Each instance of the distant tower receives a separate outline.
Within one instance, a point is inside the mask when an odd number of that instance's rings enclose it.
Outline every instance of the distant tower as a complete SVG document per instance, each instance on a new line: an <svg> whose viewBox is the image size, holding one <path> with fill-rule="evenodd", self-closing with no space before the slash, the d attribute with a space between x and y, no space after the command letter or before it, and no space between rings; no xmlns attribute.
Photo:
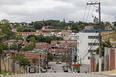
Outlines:
<svg viewBox="0 0 116 77"><path fill-rule="evenodd" d="M65 17L63 20L64 24L65 22Z"/></svg>

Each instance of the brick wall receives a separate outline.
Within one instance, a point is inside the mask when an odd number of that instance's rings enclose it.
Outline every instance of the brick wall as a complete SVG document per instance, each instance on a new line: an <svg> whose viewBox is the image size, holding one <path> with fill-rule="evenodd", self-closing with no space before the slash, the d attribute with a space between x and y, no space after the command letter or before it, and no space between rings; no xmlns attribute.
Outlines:
<svg viewBox="0 0 116 77"><path fill-rule="evenodd" d="M105 48L104 55L104 69L105 71L114 70L116 69L116 48Z"/></svg>
<svg viewBox="0 0 116 77"><path fill-rule="evenodd" d="M95 72L95 59L93 58L91 58L91 72Z"/></svg>
<svg viewBox="0 0 116 77"><path fill-rule="evenodd" d="M115 53L115 49L111 49L110 52L110 70L114 70L115 68L115 55L116 57Z"/></svg>

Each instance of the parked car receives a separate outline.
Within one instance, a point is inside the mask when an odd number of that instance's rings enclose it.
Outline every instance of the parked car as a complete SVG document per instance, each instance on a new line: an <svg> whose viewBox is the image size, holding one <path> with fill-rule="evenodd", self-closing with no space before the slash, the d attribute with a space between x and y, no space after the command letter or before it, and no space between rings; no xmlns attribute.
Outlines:
<svg viewBox="0 0 116 77"><path fill-rule="evenodd" d="M59 64L59 61L56 61L56 64Z"/></svg>
<svg viewBox="0 0 116 77"><path fill-rule="evenodd" d="M56 64L62 64L62 62L56 61Z"/></svg>
<svg viewBox="0 0 116 77"><path fill-rule="evenodd" d="M59 64L62 64L62 62L59 62Z"/></svg>
<svg viewBox="0 0 116 77"><path fill-rule="evenodd" d="M45 73L47 72L47 70L43 70L40 72Z"/></svg>
<svg viewBox="0 0 116 77"><path fill-rule="evenodd" d="M68 68L66 67L63 68L64 72L68 72Z"/></svg>
<svg viewBox="0 0 116 77"><path fill-rule="evenodd" d="M51 65L50 67L49 65L47 69L51 69Z"/></svg>
<svg viewBox="0 0 116 77"><path fill-rule="evenodd" d="M35 73L36 72L35 67L30 67L29 70L30 73Z"/></svg>

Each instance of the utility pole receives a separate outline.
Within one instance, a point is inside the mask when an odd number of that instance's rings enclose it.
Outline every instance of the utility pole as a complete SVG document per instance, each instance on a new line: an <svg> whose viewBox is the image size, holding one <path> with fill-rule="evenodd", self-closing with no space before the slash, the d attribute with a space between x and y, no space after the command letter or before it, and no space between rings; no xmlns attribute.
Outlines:
<svg viewBox="0 0 116 77"><path fill-rule="evenodd" d="M73 63L73 51L74 53L73 48L72 46L72 66L71 64L72 68L72 73L73 71L73 65L72 67Z"/></svg>
<svg viewBox="0 0 116 77"><path fill-rule="evenodd" d="M8 72L10 72L10 68L9 70L10 64L10 42L9 45L9 52L8 63Z"/></svg>
<svg viewBox="0 0 116 77"><path fill-rule="evenodd" d="M38 73L41 73L41 53L39 51L38 57L39 55L38 59L39 57L39 65L38 69L39 69Z"/></svg>
<svg viewBox="0 0 116 77"><path fill-rule="evenodd" d="M101 41L102 43L101 38L101 8L100 4L101 6L100 2L96 3L97 2L94 3L90 2L92 3L87 3L87 5L98 5L99 15L99 72L101 72Z"/></svg>

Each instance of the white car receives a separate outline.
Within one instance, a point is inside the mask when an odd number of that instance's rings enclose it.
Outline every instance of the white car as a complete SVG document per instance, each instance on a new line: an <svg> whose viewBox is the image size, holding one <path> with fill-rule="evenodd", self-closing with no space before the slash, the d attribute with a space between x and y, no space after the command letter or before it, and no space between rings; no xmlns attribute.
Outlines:
<svg viewBox="0 0 116 77"><path fill-rule="evenodd" d="M59 62L59 64L62 64L62 62Z"/></svg>

